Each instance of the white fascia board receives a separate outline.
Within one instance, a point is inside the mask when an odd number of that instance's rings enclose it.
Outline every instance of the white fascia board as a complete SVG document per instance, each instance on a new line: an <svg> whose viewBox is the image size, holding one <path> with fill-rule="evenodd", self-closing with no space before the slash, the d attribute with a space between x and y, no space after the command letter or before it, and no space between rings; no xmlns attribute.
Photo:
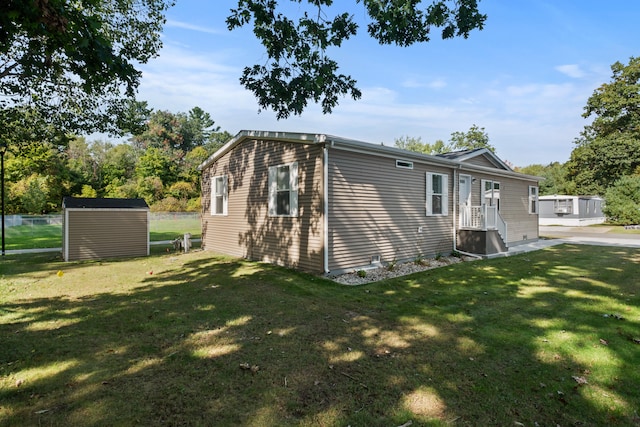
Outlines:
<svg viewBox="0 0 640 427"><path fill-rule="evenodd" d="M462 163L460 159L452 160L437 156L414 152L393 147L324 134L310 133L269 131L259 130L242 130L198 167L201 171L245 139L267 139L273 141L308 144L323 144L330 148L339 149L370 154L390 158L411 160L416 162L453 168L469 171L474 171L530 181L541 181L541 177L522 174L514 171L503 162L490 150L484 148L472 153L472 157L487 153L489 157L506 169L493 168Z"/></svg>
<svg viewBox="0 0 640 427"><path fill-rule="evenodd" d="M326 135L320 134L293 132L270 131L260 130L242 130L232 138L206 160L197 167L201 171L233 148L241 142L247 139L265 139L273 141L308 144L316 144L325 142Z"/></svg>

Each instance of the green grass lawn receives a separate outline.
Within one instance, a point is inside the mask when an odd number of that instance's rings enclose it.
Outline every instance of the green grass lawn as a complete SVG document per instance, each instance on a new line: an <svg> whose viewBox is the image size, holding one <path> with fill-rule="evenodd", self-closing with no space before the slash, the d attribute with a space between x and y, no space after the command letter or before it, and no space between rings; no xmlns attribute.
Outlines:
<svg viewBox="0 0 640 427"><path fill-rule="evenodd" d="M5 230L5 250L28 249L53 248L62 247L62 229L61 225L21 225L23 226L7 227ZM171 240L183 235L185 233L191 233L192 238L201 238L201 225L199 219L164 219L162 220L150 220L150 227L149 238L152 242L156 241Z"/></svg>
<svg viewBox="0 0 640 427"><path fill-rule="evenodd" d="M639 295L640 249L563 245L514 257L461 263L364 286L347 287L319 277L199 251L126 260L63 263L54 255L8 256L0 264L0 425L93 426L97 425L336 426L387 426L414 425L637 426L640 422L640 299Z"/></svg>

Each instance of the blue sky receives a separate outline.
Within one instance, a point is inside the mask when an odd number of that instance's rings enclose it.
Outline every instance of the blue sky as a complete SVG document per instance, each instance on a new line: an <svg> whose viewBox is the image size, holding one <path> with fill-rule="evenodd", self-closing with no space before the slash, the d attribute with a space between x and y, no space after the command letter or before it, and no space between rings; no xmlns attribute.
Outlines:
<svg viewBox="0 0 640 427"><path fill-rule="evenodd" d="M361 24L358 36L329 54L340 64L340 71L356 79L363 95L359 101L343 98L331 115L323 115L317 105L312 105L300 116L278 121L271 111L259 111L255 98L238 83L243 67L265 62L264 52L249 28L228 32L225 21L230 9L238 3L233 0L177 0L177 4L168 11L160 56L141 66L143 74L139 94L154 109L185 113L196 105L207 111L221 128L233 134L245 129L323 133L392 146L395 139L403 136L420 137L423 142L448 141L452 132L466 131L474 124L485 129L499 157L518 166L568 160L574 140L589 121L581 116L587 100L596 88L611 79L610 65L617 61L628 63L630 56L638 56L640 2L629 0L480 0L480 9L489 16L483 31L474 31L468 39L440 40L435 32L431 42L407 48L381 46L367 36L365 8L353 0L336 1L332 10L350 11ZM293 14L301 13L301 6L288 0L281 0Z"/></svg>

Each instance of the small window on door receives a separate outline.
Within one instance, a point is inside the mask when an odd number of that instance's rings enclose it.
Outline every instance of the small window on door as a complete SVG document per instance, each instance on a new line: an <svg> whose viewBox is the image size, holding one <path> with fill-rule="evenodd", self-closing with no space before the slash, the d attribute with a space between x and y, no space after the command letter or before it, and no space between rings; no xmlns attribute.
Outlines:
<svg viewBox="0 0 640 427"><path fill-rule="evenodd" d="M498 207L496 208L500 211L500 182L489 180L482 180L481 184L482 190L481 199L485 205Z"/></svg>

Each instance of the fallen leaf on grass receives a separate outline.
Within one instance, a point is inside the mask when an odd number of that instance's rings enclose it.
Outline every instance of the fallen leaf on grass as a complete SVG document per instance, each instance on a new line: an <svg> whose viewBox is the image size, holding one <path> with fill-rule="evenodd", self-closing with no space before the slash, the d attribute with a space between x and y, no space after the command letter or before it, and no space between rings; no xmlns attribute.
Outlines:
<svg viewBox="0 0 640 427"><path fill-rule="evenodd" d="M559 401L564 404L568 404L567 400L565 399L565 395L562 391L558 390L557 392L558 398Z"/></svg>
<svg viewBox="0 0 640 427"><path fill-rule="evenodd" d="M588 382L585 377L573 376L571 377L580 385L588 384Z"/></svg>
<svg viewBox="0 0 640 427"><path fill-rule="evenodd" d="M603 317L606 318L613 318L619 320L625 320L625 319L622 315L618 314L603 314Z"/></svg>
<svg viewBox="0 0 640 427"><path fill-rule="evenodd" d="M239 364L239 367L244 370L248 370L255 374L255 373L259 371L260 369L258 365L251 365L248 363L243 363Z"/></svg>

